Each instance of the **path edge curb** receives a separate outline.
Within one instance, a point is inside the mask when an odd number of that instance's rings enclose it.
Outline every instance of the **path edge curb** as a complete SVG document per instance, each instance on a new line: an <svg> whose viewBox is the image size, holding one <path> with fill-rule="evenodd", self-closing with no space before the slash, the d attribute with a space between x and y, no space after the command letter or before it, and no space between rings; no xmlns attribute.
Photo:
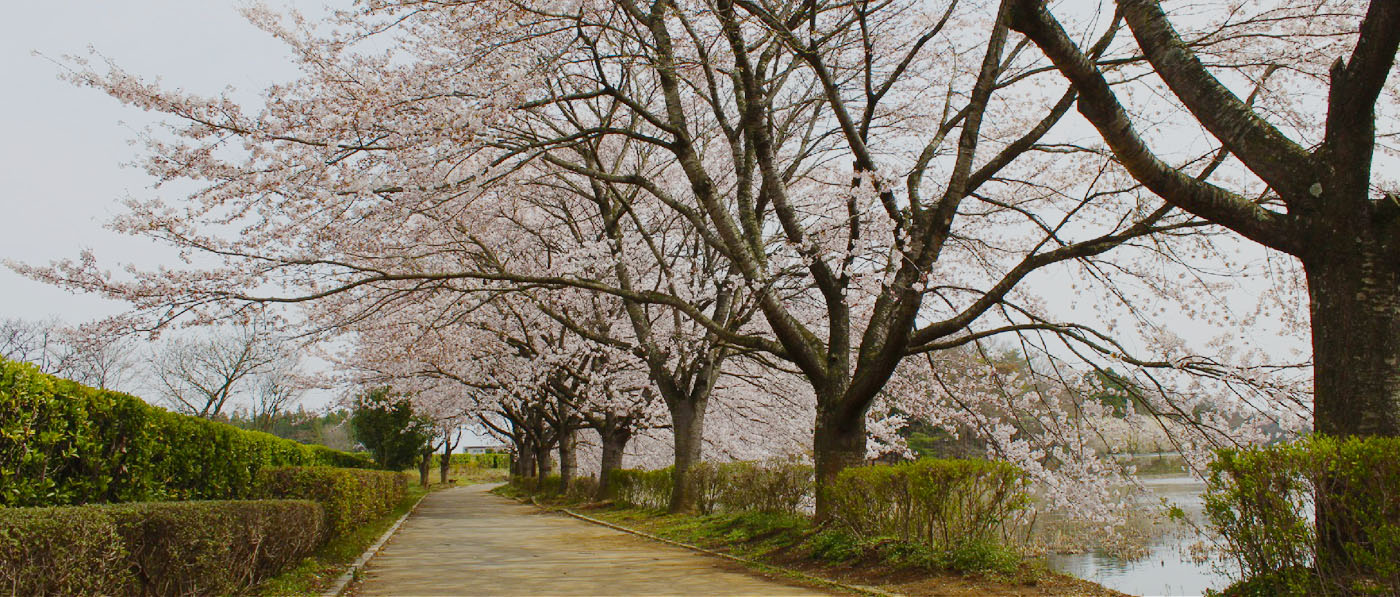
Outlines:
<svg viewBox="0 0 1400 597"><path fill-rule="evenodd" d="M361 554L335 582L331 587L321 593L321 597L339 597L348 587L354 579L356 573L375 556L385 543L416 510L421 503L431 492L427 492L418 498L407 512L403 515L372 544L365 552Z"/></svg>
<svg viewBox="0 0 1400 597"><path fill-rule="evenodd" d="M776 571L825 587L835 588L857 594L873 597L899 597L899 594L889 592L873 587L857 585L852 585L810 575L802 572L736 556L669 539L634 529L579 514L566 508L559 508L558 510L574 518L655 541L708 555L715 556L740 563L751 568Z"/></svg>

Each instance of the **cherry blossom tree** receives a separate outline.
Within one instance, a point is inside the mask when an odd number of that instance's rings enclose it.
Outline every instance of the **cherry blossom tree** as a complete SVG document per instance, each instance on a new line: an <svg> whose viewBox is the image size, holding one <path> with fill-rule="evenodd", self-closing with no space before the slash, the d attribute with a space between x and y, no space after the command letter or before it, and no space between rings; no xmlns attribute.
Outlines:
<svg viewBox="0 0 1400 597"><path fill-rule="evenodd" d="M1151 367L1221 376L1218 364L1190 358L1140 359L1104 331L1055 318L1022 284L1035 273L1061 267L1105 283L1141 275L1140 258L1198 240L1204 221L1150 195L1112 159L1064 130L1079 91L1043 92L1054 76L1010 33L1011 5L720 1L716 4L619 0L577 5L475 0L447 2L368 2L323 25L252 8L248 17L293 48L306 76L268 90L262 107L164 89L110 65L103 73L79 61L71 79L171 117L171 129L149 135L147 169L159 180L195 179L200 189L180 202L134 201L115 228L160 239L217 264L115 276L103 272L91 254L47 268L15 267L35 278L128 300L152 328L182 317L205 323L267 303L310 303L308 321L325 329L350 329L409 303L490 303L474 297L516 292L535 303L514 317L538 323L537 310L563 328L512 325L496 342L517 352L509 377L489 368L442 372L504 397L497 412L540 454L570 432L577 409L560 389L591 378L573 370L554 386L532 383L589 360L604 349L639 356L671 416L678 465L699 458L706 402L733 357L800 374L815 401L812 443L819 487L868 455L869 412L902 362L1006 334L1048 333L1073 349ZM590 311L562 308L603 298L621 303L625 327L580 325ZM1188 161L1196 178L1208 178L1231 154L1211 148ZM444 309L403 324L445 330L461 309ZM1085 53L1091 62L1106 55L1117 29L1116 18ZM817 516L825 516L827 502L818 491ZM680 483L671 505L685 507Z"/></svg>

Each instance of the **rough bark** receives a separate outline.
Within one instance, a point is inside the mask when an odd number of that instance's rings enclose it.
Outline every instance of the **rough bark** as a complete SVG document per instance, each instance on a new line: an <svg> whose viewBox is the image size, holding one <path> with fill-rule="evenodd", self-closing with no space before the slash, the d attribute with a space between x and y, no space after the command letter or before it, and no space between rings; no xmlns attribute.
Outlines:
<svg viewBox="0 0 1400 597"><path fill-rule="evenodd" d="M536 472L538 481L542 484L551 473L553 469L553 465L551 451L551 447L546 445L538 445L536 448L535 458Z"/></svg>
<svg viewBox="0 0 1400 597"><path fill-rule="evenodd" d="M1400 259L1396 251L1386 249L1379 240L1363 238L1350 243L1351 247L1322 251L1304 261L1308 281L1312 322L1315 383L1315 431L1334 436L1400 436Z"/></svg>
<svg viewBox="0 0 1400 597"><path fill-rule="evenodd" d="M517 446L517 453L512 474L516 476L524 477L533 475L536 469L535 454L534 448L526 443L523 443Z"/></svg>
<svg viewBox="0 0 1400 597"><path fill-rule="evenodd" d="M600 430L602 445L602 453L598 488L594 499L603 501L610 498L610 480L613 471L621 469L626 446L631 437L631 429L622 425L615 425L608 429Z"/></svg>
<svg viewBox="0 0 1400 597"><path fill-rule="evenodd" d="M561 490L567 490L576 475L577 467L576 430L569 428L562 431L558 444L559 462L559 468L561 480Z"/></svg>
<svg viewBox="0 0 1400 597"><path fill-rule="evenodd" d="M814 436L814 449L816 493L816 507L814 519L818 524L826 522L831 516L831 501L827 490L840 472L847 468L864 465L865 461L867 437L864 416L853 419L844 416L838 411L819 408Z"/></svg>
<svg viewBox="0 0 1400 597"><path fill-rule="evenodd" d="M426 445L421 451L418 465L419 473L420 486L427 488L430 483L430 470L431 458L434 451L432 445Z"/></svg>
<svg viewBox="0 0 1400 597"><path fill-rule="evenodd" d="M445 440L443 446L443 450L439 464L440 483L447 484L451 467L452 445Z"/></svg>
<svg viewBox="0 0 1400 597"><path fill-rule="evenodd" d="M689 484L686 480L692 467L701 461L703 449L703 432L706 401L685 400L668 404L672 420L675 453L674 462L672 492L668 508L668 512L675 513L686 512L694 509L694 496Z"/></svg>

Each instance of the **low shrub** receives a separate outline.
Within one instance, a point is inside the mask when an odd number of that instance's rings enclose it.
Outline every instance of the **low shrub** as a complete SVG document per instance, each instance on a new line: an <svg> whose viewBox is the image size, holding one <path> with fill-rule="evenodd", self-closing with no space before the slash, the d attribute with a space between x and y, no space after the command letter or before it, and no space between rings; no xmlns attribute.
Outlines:
<svg viewBox="0 0 1400 597"><path fill-rule="evenodd" d="M797 513L814 498L814 467L793 459L775 459L761 462L738 461L720 465L721 475L724 480L719 497L719 507L725 511L747 511Z"/></svg>
<svg viewBox="0 0 1400 597"><path fill-rule="evenodd" d="M1314 436L1298 442L1248 450L1222 450L1210 466L1205 499L1207 518L1225 543L1227 556L1236 561L1245 580L1227 589L1226 594L1400 594L1400 501L1394 494L1400 483L1400 438L1333 438ZM1312 514L1323 511L1332 529L1342 530L1333 537L1318 537ZM1318 545L1321 540L1334 545L1327 558L1319 562Z"/></svg>
<svg viewBox="0 0 1400 597"><path fill-rule="evenodd" d="M261 501L215 501L159 502L43 508L0 508L0 589L13 595L165 595L226 594L241 591L308 556L325 538L323 508L314 502L299 500L265 500Z"/></svg>
<svg viewBox="0 0 1400 597"><path fill-rule="evenodd" d="M0 508L0 595L86 595L103 593L115 587L129 586L135 581L122 540L110 515L104 509L93 507L52 507L48 508Z"/></svg>
<svg viewBox="0 0 1400 597"><path fill-rule="evenodd" d="M381 516L392 509L403 498L407 485L405 477L397 472L325 467L265 467L259 471L255 492L258 497L269 498L307 499L319 502L324 509L327 530L334 534L340 534Z"/></svg>
<svg viewBox="0 0 1400 597"><path fill-rule="evenodd" d="M0 359L0 506L47 506L88 503L199 499L235 499L249 496L258 470L265 466L304 465L368 466L368 460L319 446L310 446L208 420L167 412L126 394L92 388L39 372L34 366Z"/></svg>
<svg viewBox="0 0 1400 597"><path fill-rule="evenodd" d="M812 467L793 459L775 459L766 461L704 462L693 465L687 476L687 483L694 496L697 510L703 514L750 511L796 513L813 497L814 475ZM613 471L611 490L619 502L643 508L664 509L669 505L672 488L673 466L662 469L650 470L622 469Z"/></svg>
<svg viewBox="0 0 1400 597"><path fill-rule="evenodd" d="M211 595L237 592L277 573L312 553L325 538L324 511L320 505L306 500L245 500L231 501L155 502L107 506L121 536L140 589L132 592L148 595Z"/></svg>
<svg viewBox="0 0 1400 597"><path fill-rule="evenodd" d="M1030 501L1024 472L1009 464L995 461L923 459L902 464L850 468L841 472L829 488L834 523L860 539L891 538L904 542L924 545L938 552L952 552L966 545L981 544L1012 545L1020 540L1020 532L1027 522Z"/></svg>
<svg viewBox="0 0 1400 597"><path fill-rule="evenodd" d="M661 469L650 470L628 469L617 469L613 471L610 480L610 487L618 502L636 507L657 510L665 510L669 504L672 486L672 466Z"/></svg>

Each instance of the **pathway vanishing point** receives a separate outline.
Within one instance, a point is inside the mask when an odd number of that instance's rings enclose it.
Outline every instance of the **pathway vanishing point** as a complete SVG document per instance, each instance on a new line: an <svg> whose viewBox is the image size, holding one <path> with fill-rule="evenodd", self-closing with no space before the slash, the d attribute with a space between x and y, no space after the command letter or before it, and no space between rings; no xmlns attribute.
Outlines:
<svg viewBox="0 0 1400 597"><path fill-rule="evenodd" d="M502 595L821 595L820 591L761 576L736 563L663 544L518 503L487 493L491 484L448 489L428 495L398 531L364 569L363 581L351 590L357 596Z"/></svg>

